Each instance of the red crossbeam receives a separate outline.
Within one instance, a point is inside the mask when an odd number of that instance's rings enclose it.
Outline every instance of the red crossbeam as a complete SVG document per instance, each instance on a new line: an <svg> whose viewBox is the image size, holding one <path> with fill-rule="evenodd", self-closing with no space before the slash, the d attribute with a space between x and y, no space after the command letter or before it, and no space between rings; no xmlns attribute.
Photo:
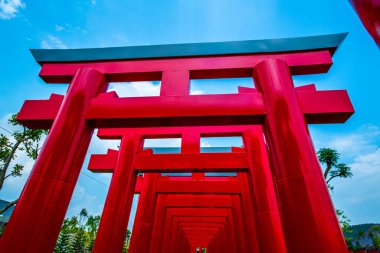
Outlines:
<svg viewBox="0 0 380 253"><path fill-rule="evenodd" d="M137 154L134 163L135 170L142 172L205 172L203 171L212 172L229 172L244 171L249 167L248 162L245 152L235 152L233 153L205 153L183 154ZM112 172L117 159L117 154L112 151L106 155L92 155L90 160L89 167L90 170L97 173Z"/></svg>
<svg viewBox="0 0 380 253"><path fill-rule="evenodd" d="M79 68L94 68L105 74L109 81L115 82L120 81L142 81L161 80L164 71L182 70L190 72L190 78L194 79L209 78L248 77L252 75L252 68L258 63L266 59L280 59L285 61L289 66L293 74L301 74L322 73L327 72L332 63L331 56L328 50L321 50L319 51L301 52L291 53L250 55L238 56L197 57L193 58L185 58L146 60L113 61L109 62L66 63L45 63L42 67L40 75L45 82L50 83L61 83L70 82L73 76Z"/></svg>
<svg viewBox="0 0 380 253"><path fill-rule="evenodd" d="M88 122L95 127L131 127L179 126L230 125L260 124L265 116L265 110L260 92L251 93L216 95L182 96L127 98L120 98L107 95L103 95L92 100L91 106L86 117ZM354 110L346 91L342 90L328 91L306 91L301 89L296 89L298 101L308 123L343 123L353 114ZM26 100L18 116L19 121L30 128L50 128L52 123L56 116L63 99L53 94L49 100Z"/></svg>
<svg viewBox="0 0 380 253"><path fill-rule="evenodd" d="M157 192L162 193L178 194L179 193L203 193L226 194L241 194L241 183L238 181L190 181L186 182L177 181L167 182L163 181L159 181L157 187Z"/></svg>
<svg viewBox="0 0 380 253"><path fill-rule="evenodd" d="M170 207L232 207L232 200L230 196L219 195L185 195L187 196L181 195L174 195L172 194L167 197L166 201L165 206Z"/></svg>

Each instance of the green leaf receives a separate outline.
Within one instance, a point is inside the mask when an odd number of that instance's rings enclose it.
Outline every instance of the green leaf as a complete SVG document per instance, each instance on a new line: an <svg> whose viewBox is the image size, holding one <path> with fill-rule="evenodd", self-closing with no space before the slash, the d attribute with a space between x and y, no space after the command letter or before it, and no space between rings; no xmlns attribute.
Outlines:
<svg viewBox="0 0 380 253"><path fill-rule="evenodd" d="M11 173L12 176L15 177L21 177L22 175L21 173L24 167L25 166L19 165L21 164L16 164L16 166L15 164Z"/></svg>

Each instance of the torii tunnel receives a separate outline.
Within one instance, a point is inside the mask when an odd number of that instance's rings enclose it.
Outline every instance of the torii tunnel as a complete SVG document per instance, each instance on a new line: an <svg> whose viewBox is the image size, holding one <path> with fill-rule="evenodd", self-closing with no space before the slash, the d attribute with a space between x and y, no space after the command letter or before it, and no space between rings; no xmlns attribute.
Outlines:
<svg viewBox="0 0 380 253"><path fill-rule="evenodd" d="M121 253L124 242L134 194L140 194L129 251L133 253L201 252L214 253L344 253L348 252L308 129L308 124L345 123L355 111L345 90L318 91L314 84L294 88L292 76L325 73L331 68L333 54L347 34L327 35L284 39L91 49L31 50L41 68L40 76L46 83L71 83L65 96L52 94L47 100L27 100L19 111L18 120L27 127L49 129L49 133L7 227L0 241L0 251L14 253L52 253L95 128L99 138L121 140L119 150L110 150L105 154L92 154L89 165L90 171L98 173L113 173L95 242L93 253ZM189 95L189 88L191 79L239 78L252 77L252 88L240 87L237 94ZM116 92L107 92L108 82L154 81L161 80L160 97L119 97ZM201 152L199 140L203 137L220 137L241 136L244 147L233 147L231 152ZM176 154L159 154L143 148L144 140L151 138L174 138L181 138L181 151ZM207 176L207 172L235 172L234 176ZM190 172L190 176L180 177L163 173Z"/></svg>

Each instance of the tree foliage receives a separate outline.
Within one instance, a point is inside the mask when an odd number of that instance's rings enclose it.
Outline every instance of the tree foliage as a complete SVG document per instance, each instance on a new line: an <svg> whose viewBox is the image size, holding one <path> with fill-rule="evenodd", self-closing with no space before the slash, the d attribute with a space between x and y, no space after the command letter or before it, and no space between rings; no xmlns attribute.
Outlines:
<svg viewBox="0 0 380 253"><path fill-rule="evenodd" d="M329 148L322 148L317 152L319 160L321 163L326 165L326 169L325 167L323 174L327 184L330 190L333 190L334 188L330 183L332 179L337 178L350 178L353 176L351 168L344 163L339 163L340 155L336 150Z"/></svg>
<svg viewBox="0 0 380 253"><path fill-rule="evenodd" d="M353 175L350 167L343 163L339 163L340 155L335 149L327 148L321 148L317 153L319 161L326 166L323 172L324 177L327 185L330 190L333 190L334 188L331 184L331 180L338 178L351 178ZM346 216L342 210L337 209L336 211L342 231L345 232L350 233L350 219ZM346 244L351 248L353 247L352 242L354 238L346 237Z"/></svg>
<svg viewBox="0 0 380 253"><path fill-rule="evenodd" d="M22 125L16 120L18 114L13 114L8 121L9 126L16 129L12 132L9 132L9 136L3 135L5 134L0 134L0 191L3 187L4 183L7 178L12 177L21 177L24 167L22 164L17 163L11 163L16 159L20 152L24 152L28 157L34 160L36 159L40 150L40 143L42 138L47 132L46 130L36 129L30 129ZM12 206L18 202L15 200L10 202L6 207L0 210L0 215Z"/></svg>
<svg viewBox="0 0 380 253"><path fill-rule="evenodd" d="M373 249L380 249L380 225L374 225L376 226L372 226L372 227L369 231L368 235L372 242L372 245Z"/></svg>
<svg viewBox="0 0 380 253"><path fill-rule="evenodd" d="M67 221L66 219L62 228L59 236L57 242L54 253L55 252L58 253L68 253L70 252L70 248L69 248L71 237L70 230L69 230L66 225Z"/></svg>
<svg viewBox="0 0 380 253"><path fill-rule="evenodd" d="M89 215L86 209L82 209L79 214L70 218L65 219L58 238L55 248L54 253L87 253L92 252L96 236L100 221L100 217L98 214L97 216ZM128 229L126 236L126 238L123 249L123 252L127 253L129 246L129 240L131 233Z"/></svg>

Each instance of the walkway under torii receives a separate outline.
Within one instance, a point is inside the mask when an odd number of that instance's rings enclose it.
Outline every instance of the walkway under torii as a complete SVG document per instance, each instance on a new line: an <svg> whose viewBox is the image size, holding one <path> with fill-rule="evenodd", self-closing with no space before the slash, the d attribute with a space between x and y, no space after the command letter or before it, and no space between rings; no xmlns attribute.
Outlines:
<svg viewBox="0 0 380 253"><path fill-rule="evenodd" d="M93 155L89 167L94 172L112 172L112 178L95 243L93 253L121 252L128 223L133 196L136 191L141 194L131 244L131 252L193 252L199 247L207 248L207 252L310 253L330 252L346 253L347 249L308 130L308 124L344 123L355 112L345 90L318 91L314 84L295 88L291 76L326 73L332 64L332 56L344 38L345 34L328 35L286 39L94 49L60 50L32 50L35 59L42 66L40 76L47 83L71 83L65 96L53 95L48 100L26 100L17 119L27 127L51 129L8 225L0 241L0 251L16 253L21 252L51 253L54 247L94 130L98 128L100 138L121 140L120 148L103 155ZM189 95L190 79L250 77L255 81L251 88L239 87L238 94L202 95ZM161 80L160 97L120 98L116 92L107 92L108 82L151 81ZM200 153L200 138L205 136L242 136L245 147L233 148L231 152L217 153ZM142 148L145 138L167 138L178 137L182 139L181 154L157 154ZM237 177L219 178L205 177L203 172L237 172ZM160 176L162 172L193 172L193 177L181 178Z"/></svg>

